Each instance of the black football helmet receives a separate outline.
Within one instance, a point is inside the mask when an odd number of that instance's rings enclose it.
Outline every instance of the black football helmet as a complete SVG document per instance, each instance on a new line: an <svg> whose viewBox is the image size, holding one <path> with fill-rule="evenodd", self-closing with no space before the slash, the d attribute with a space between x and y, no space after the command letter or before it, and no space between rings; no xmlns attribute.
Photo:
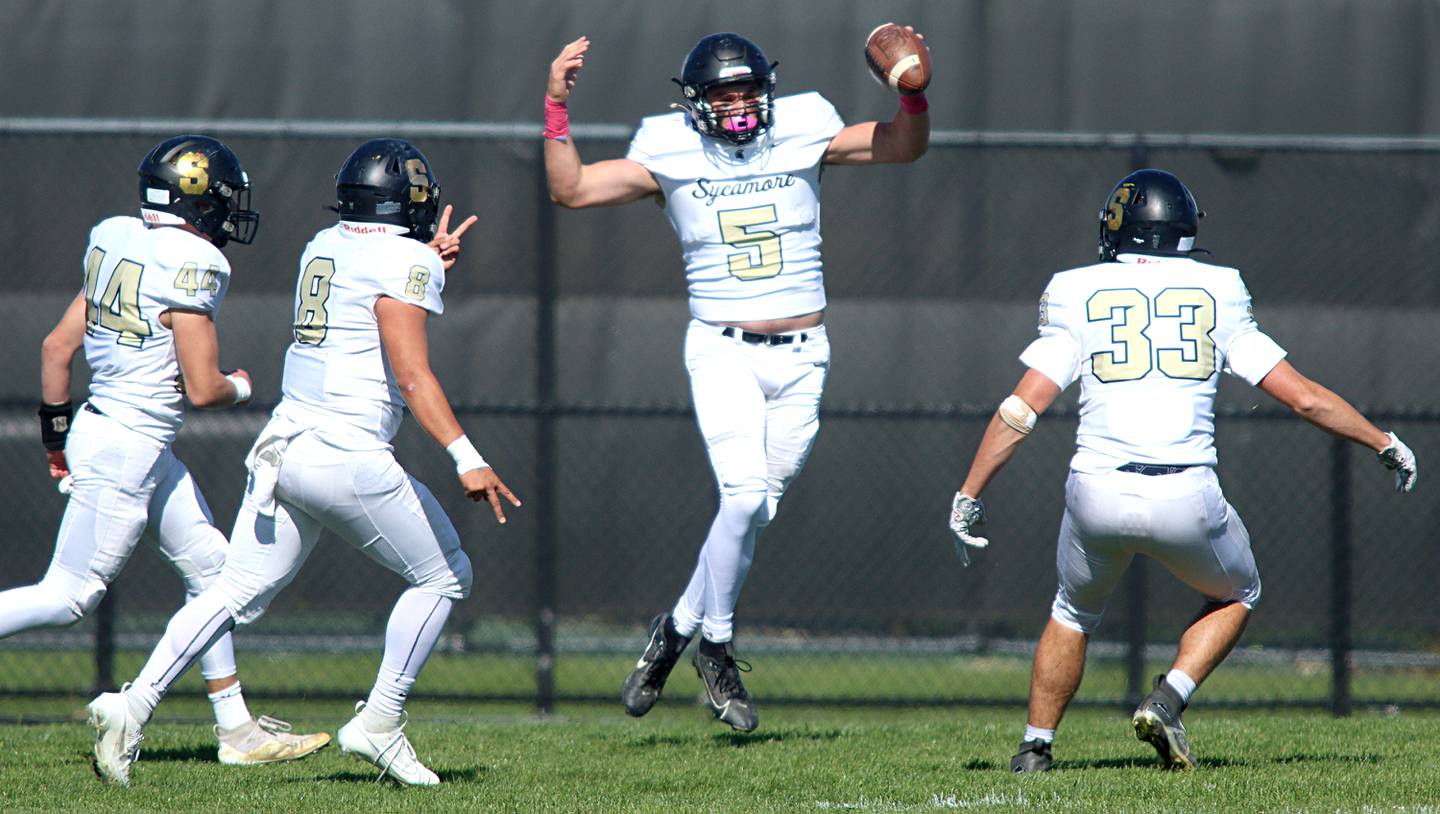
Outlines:
<svg viewBox="0 0 1440 814"><path fill-rule="evenodd" d="M155 146L138 165L141 213L145 222L166 225L188 224L206 236L219 248L229 241L250 245L258 229L259 213L249 208L250 182L237 157L225 144L211 137L191 134L172 137Z"/></svg>
<svg viewBox="0 0 1440 814"><path fill-rule="evenodd" d="M1204 215L1188 188L1173 174L1158 169L1142 169L1127 175L1112 189L1100 214L1099 254L1102 261L1112 261L1119 252L1172 255L1185 255L1193 251L1199 221Z"/></svg>
<svg viewBox="0 0 1440 814"><path fill-rule="evenodd" d="M693 127L703 135L720 139L739 145L754 141L772 127L776 63L769 62L758 46L749 39L731 32L710 34L701 39L688 54L683 64L680 78L674 80L682 89L683 101L680 106L687 110ZM733 111L721 120L710 104L708 93L711 89L733 83L755 83L760 87L759 101L738 114Z"/></svg>
<svg viewBox="0 0 1440 814"><path fill-rule="evenodd" d="M398 225L408 229L411 237L426 243L433 238L440 205L440 186L426 157L412 144L402 139L380 138L361 144L347 159L336 175L338 210L343 220Z"/></svg>

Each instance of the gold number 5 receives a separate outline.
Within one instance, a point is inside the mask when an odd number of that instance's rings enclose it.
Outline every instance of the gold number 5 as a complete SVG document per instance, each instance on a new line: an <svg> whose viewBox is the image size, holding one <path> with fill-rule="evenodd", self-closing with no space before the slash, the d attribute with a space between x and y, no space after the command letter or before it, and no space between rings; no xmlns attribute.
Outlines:
<svg viewBox="0 0 1440 814"><path fill-rule="evenodd" d="M727 256L729 274L743 280L763 279L777 276L781 271L783 264L780 236L773 231L752 229L751 227L775 223L778 219L774 204L756 207L717 212L722 238L725 243L743 251Z"/></svg>

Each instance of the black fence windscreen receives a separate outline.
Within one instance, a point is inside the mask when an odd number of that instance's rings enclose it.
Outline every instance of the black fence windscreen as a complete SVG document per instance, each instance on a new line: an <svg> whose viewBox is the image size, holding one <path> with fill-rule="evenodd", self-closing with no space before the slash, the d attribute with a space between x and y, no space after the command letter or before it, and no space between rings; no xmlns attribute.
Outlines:
<svg viewBox="0 0 1440 814"><path fill-rule="evenodd" d="M838 703L1024 702L1030 653L1055 589L1054 548L1075 424L1069 392L987 493L992 545L965 570L953 558L945 514L991 411L1022 372L1016 357L1034 333L1034 303L1051 273L1092 259L1100 200L1137 163L1176 171L1207 210L1198 243L1245 272L1260 322L1302 371L1343 394L1426 457L1440 447L1440 285L1431 248L1440 243L1440 141L1150 137L941 132L917 165L825 171L824 248L834 360L817 447L762 539L737 615L739 648L757 665L747 684L763 702L816 700ZM226 250L235 271L219 320L223 364L253 373L258 407L191 415L176 445L226 531L245 482L241 460L277 396L298 257L311 234L332 220L333 174L353 146L371 135L404 134L425 149L458 215L479 215L445 291L446 313L431 325L432 361L471 438L526 503L504 528L455 489L450 461L410 422L397 440L397 455L445 504L475 565L476 580L416 693L471 698L612 699L643 643L643 625L682 589L716 505L715 488L691 414L679 343L688 316L677 244L661 212L650 204L581 212L553 209L544 193L537 126L365 128L300 122L273 128L212 123L249 169L262 222L256 245ZM1367 451L1337 444L1233 378L1220 387L1220 481L1251 532L1265 595L1235 655L1205 686L1207 703L1350 705L1440 703L1440 598L1433 589L1440 507L1426 488L1402 499ZM0 304L14 351L0 358L0 443L9 544L0 548L0 589L31 583L44 574L64 503L46 476L33 418L40 342L80 285L86 230L104 216L135 211L134 164L168 132L142 122L42 127L11 119L0 131L7 154L28 157L0 167L0 188L27 190L0 218ZM262 622L235 636L250 693L360 696L374 679L386 616L403 583L329 535ZM180 582L155 553L141 547L97 619L0 640L0 693L76 694L132 676L182 597ZM1082 702L1119 703L1167 659L1199 599L1153 563L1116 596L1093 645ZM627 129L576 130L585 160L623 155ZM74 395L84 397L85 370L78 364Z"/></svg>

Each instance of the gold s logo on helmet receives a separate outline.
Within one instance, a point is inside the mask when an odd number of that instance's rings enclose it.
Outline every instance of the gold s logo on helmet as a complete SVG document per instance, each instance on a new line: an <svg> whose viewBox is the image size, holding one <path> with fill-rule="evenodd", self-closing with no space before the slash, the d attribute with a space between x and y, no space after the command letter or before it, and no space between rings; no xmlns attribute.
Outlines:
<svg viewBox="0 0 1440 814"><path fill-rule="evenodd" d="M428 198L432 182L428 174L428 168L423 160L417 158L407 159L404 165L410 185L410 200L414 203L424 203Z"/></svg>
<svg viewBox="0 0 1440 814"><path fill-rule="evenodd" d="M203 153L191 151L183 154L175 160L174 165L180 177L178 185L183 194L196 195L202 194L209 188L208 159Z"/></svg>
<svg viewBox="0 0 1440 814"><path fill-rule="evenodd" d="M1120 186L1116 191L1107 209L1105 219L1106 229L1110 231L1118 230L1123 220L1124 212L1124 206L1130 202L1135 190L1135 184L1128 183Z"/></svg>

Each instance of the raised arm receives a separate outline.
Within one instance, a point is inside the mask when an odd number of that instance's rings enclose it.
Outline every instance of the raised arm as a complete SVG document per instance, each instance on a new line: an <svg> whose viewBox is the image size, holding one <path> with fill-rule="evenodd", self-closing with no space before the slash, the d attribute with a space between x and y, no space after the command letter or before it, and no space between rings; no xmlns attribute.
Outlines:
<svg viewBox="0 0 1440 814"><path fill-rule="evenodd" d="M1286 406L1308 422L1330 434L1364 445L1376 452L1382 464L1396 472L1396 490L1404 492L1410 491L1419 477L1414 456L1410 449L1393 434L1380 430L1342 397L1301 374L1287 361L1281 360L1258 384L1259 389Z"/></svg>
<svg viewBox="0 0 1440 814"><path fill-rule="evenodd" d="M488 500L500 524L506 521L500 498L504 497L517 508L520 502L483 459L465 435L429 362L427 325L428 313L423 308L383 295L376 302L374 308L383 347L401 394L423 429L455 459L460 482L467 496L476 501Z"/></svg>
<svg viewBox="0 0 1440 814"><path fill-rule="evenodd" d="M660 187L651 174L639 163L626 159L619 159L583 164L569 132L568 100L590 46L588 38L582 36L564 47L551 65L545 102L546 114L544 156L548 188L552 201L569 209L623 204L661 193Z"/></svg>
<svg viewBox="0 0 1440 814"><path fill-rule="evenodd" d="M83 347L85 324L85 303L83 295L77 295L42 344L41 366L42 403L39 411L42 427L42 441L46 449L51 477L57 479L65 477L69 472L64 450L73 408L69 396L74 355Z"/></svg>
<svg viewBox="0 0 1440 814"><path fill-rule="evenodd" d="M825 164L853 165L913 162L925 154L928 148L930 129L927 101L923 93L912 95L901 95L899 108L891 122L863 122L846 127L834 136L827 148L823 160Z"/></svg>

